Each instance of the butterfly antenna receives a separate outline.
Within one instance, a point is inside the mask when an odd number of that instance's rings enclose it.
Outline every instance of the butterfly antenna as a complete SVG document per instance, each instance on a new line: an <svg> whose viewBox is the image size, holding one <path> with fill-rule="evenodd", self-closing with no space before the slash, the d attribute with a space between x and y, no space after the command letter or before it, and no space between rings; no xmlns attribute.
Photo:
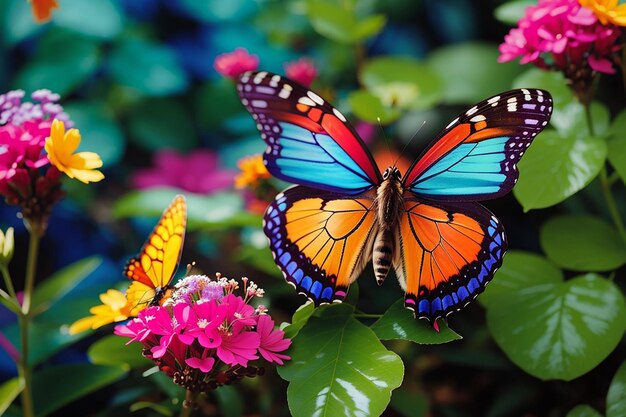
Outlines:
<svg viewBox="0 0 626 417"><path fill-rule="evenodd" d="M380 117L377 117L377 121L380 129L382 133L385 143L386 143L389 155L391 155L391 146L390 141L386 135L386 134L382 125Z"/></svg>
<svg viewBox="0 0 626 417"><path fill-rule="evenodd" d="M394 163L394 167L396 165L398 161L402 156L408 147L412 142L415 138L419 132L424 126L426 124L426 120L424 120L421 125L417 128L409 140L405 144L402 149L398 157Z"/></svg>

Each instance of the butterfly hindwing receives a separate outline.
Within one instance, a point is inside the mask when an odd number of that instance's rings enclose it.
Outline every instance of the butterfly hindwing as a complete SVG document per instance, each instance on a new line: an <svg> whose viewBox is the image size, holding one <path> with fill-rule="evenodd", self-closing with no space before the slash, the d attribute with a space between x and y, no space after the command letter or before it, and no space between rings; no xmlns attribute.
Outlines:
<svg viewBox="0 0 626 417"><path fill-rule="evenodd" d="M404 186L419 195L432 199L444 201L477 201L499 197L509 192L513 187L519 175L516 165L534 138L548 123L552 110L552 99L548 91L533 89L520 89L506 92L483 101L456 118L412 165L405 176L403 182Z"/></svg>
<svg viewBox="0 0 626 417"><path fill-rule="evenodd" d="M286 280L311 299L317 304L343 299L349 286L360 274L371 255L372 240L376 230L376 214L370 209L374 198L370 195L344 196L330 192L317 190L302 186L295 186L280 193L266 211L264 218L264 230L270 241L270 245L275 261L285 276Z"/></svg>
<svg viewBox="0 0 626 417"><path fill-rule="evenodd" d="M451 312L458 310L464 306L483 290L501 264L507 245L504 230L497 218L479 203L452 203L430 202L414 197L410 197L405 200L397 232L398 238L397 251L394 266L400 283L406 289L405 306L413 310L419 318L426 318L434 323L438 317L444 317Z"/></svg>
<svg viewBox="0 0 626 417"><path fill-rule="evenodd" d="M315 93L296 83L281 76L263 71L244 73L240 78L237 86L242 102L255 120L262 137L268 146L263 157L269 172L274 176L285 181L329 191L340 192L355 195L363 192L380 183L382 179L379 169L364 144L342 114Z"/></svg>
<svg viewBox="0 0 626 417"><path fill-rule="evenodd" d="M185 198L179 194L165 211L137 256L129 260L124 271L125 276L134 281L127 292L127 297L136 301L137 304L143 304L152 300L161 291L165 291L169 286L178 266L184 240L186 225L186 205Z"/></svg>

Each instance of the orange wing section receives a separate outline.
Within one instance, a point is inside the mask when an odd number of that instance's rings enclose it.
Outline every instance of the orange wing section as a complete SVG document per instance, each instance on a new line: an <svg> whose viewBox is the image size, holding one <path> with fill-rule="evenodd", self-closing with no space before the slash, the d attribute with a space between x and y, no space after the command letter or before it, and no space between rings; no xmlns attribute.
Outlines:
<svg viewBox="0 0 626 417"><path fill-rule="evenodd" d="M183 245L186 226L186 204L185 199L182 195L178 195L164 212L160 220L151 233L138 256L129 261L123 274L133 281L137 281L153 289L167 287L172 279L179 263Z"/></svg>
<svg viewBox="0 0 626 417"><path fill-rule="evenodd" d="M371 196L365 195L354 197L343 196L298 185L278 195L266 212L264 230L270 241L270 245L277 264L283 272L288 282L317 303L343 299L349 285L356 280L367 262L371 257L371 241L375 235L376 225L376 214L371 209L373 201Z"/></svg>
<svg viewBox="0 0 626 417"><path fill-rule="evenodd" d="M500 264L506 248L504 231L498 220L485 208L477 203L443 204L426 203L417 199L406 199L398 228L398 252L394 261L394 266L401 285L406 291L405 306L415 311L419 317L434 320L459 309L481 292Z"/></svg>

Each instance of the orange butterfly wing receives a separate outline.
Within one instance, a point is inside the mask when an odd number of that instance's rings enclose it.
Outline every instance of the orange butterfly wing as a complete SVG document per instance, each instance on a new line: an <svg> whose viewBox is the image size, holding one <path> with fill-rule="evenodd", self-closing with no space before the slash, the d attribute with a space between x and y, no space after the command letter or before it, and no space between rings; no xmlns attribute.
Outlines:
<svg viewBox="0 0 626 417"><path fill-rule="evenodd" d="M167 290L180 261L186 228L186 201L182 195L178 195L164 212L160 219L137 256L129 260L124 270L124 275L133 281L127 292L127 299L136 300L136 304L144 304L151 301L163 291Z"/></svg>
<svg viewBox="0 0 626 417"><path fill-rule="evenodd" d="M344 299L349 285L357 279L371 255L372 242L376 229L376 213L371 210L373 196L366 194L353 197L301 186L295 186L280 193L266 211L264 219L264 230L270 241L270 245L275 261L283 273L287 281L317 304Z"/></svg>
<svg viewBox="0 0 626 417"><path fill-rule="evenodd" d="M405 199L404 206L398 227L394 267L401 285L405 290L405 306L414 311L419 318L425 318L434 323L438 317L444 317L466 305L480 293L500 266L507 246L503 228L495 216L479 203L461 203L463 204L426 202L422 199L411 197Z"/></svg>

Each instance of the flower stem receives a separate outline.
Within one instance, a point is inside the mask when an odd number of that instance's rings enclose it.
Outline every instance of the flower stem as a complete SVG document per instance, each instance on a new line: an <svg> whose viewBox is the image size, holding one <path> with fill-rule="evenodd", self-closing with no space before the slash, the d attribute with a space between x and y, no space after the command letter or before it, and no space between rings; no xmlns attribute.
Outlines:
<svg viewBox="0 0 626 417"><path fill-rule="evenodd" d="M0 268L1 268L1 272L3 276L4 281L7 288L8 292L12 299L18 302L17 296L15 291L9 271L6 265L2 265Z"/></svg>
<svg viewBox="0 0 626 417"><path fill-rule="evenodd" d="M30 311L32 295L34 287L38 253L41 236L38 228L29 226L30 238L27 261L23 303L22 304L22 310L24 315L28 316Z"/></svg>
<svg viewBox="0 0 626 417"><path fill-rule="evenodd" d="M189 417L192 411L196 406L196 399L199 393L187 389L185 398L179 417Z"/></svg>

